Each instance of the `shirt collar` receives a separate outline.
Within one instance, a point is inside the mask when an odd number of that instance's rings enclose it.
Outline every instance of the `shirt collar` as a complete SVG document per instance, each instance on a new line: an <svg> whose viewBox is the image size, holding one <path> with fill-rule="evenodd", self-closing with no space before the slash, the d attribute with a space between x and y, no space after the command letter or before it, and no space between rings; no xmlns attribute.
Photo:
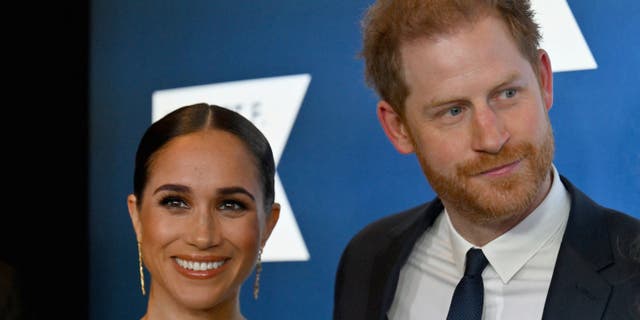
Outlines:
<svg viewBox="0 0 640 320"><path fill-rule="evenodd" d="M562 225L569 213L570 207L570 197L560 180L556 167L552 164L553 179L551 189L543 201L533 212L517 225L502 235L483 246L482 249L490 264L504 283L508 282L552 237ZM445 213L444 217L450 236L454 262L462 275L464 271L466 251L475 246L464 239L455 229L452 225L445 207Z"/></svg>

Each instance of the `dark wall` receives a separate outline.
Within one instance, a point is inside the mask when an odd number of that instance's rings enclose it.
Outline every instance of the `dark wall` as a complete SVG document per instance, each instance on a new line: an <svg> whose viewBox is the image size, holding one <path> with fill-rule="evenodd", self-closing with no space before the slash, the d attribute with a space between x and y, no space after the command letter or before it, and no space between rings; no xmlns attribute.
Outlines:
<svg viewBox="0 0 640 320"><path fill-rule="evenodd" d="M10 264L16 272L24 319L64 318L69 319L88 319L87 185L88 159L88 45L89 1L74 1L73 3L25 4L11 11L13 24L4 28L9 35L5 42L5 61L2 129L1 140L3 171L1 182L3 196L0 224L0 259Z"/></svg>

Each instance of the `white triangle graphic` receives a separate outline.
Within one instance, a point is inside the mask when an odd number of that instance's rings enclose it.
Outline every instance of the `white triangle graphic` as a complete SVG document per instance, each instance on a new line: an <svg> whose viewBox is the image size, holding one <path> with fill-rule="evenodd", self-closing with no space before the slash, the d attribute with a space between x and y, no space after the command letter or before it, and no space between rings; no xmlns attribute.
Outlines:
<svg viewBox="0 0 640 320"><path fill-rule="evenodd" d="M168 113L181 106L202 102L219 105L236 111L252 121L263 133L270 142L277 165L281 157L311 79L309 74L293 75L227 82L170 89L155 91L152 96L152 121L156 121ZM262 261L304 261L309 260L309 253L300 231L278 174L276 172L275 181L275 201L281 204L281 211L279 220L263 252Z"/></svg>
<svg viewBox="0 0 640 320"><path fill-rule="evenodd" d="M535 18L541 27L542 36L541 47L545 49L549 54L553 72L582 70L589 69L597 69L597 64L566 0L532 0L532 8L536 13Z"/></svg>

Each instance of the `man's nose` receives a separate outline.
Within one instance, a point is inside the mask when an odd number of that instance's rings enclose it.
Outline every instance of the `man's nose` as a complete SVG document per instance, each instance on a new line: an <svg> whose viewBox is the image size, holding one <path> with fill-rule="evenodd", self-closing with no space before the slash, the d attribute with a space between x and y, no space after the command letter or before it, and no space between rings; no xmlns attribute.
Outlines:
<svg viewBox="0 0 640 320"><path fill-rule="evenodd" d="M510 137L510 132L505 128L505 123L500 114L494 108L487 104L474 107L471 146L476 151L494 154L498 153L503 147Z"/></svg>

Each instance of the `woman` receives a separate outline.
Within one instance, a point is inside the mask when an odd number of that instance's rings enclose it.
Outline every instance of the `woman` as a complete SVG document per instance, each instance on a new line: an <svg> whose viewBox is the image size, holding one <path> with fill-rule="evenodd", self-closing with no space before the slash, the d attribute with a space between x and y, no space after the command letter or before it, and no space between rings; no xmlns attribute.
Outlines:
<svg viewBox="0 0 640 320"><path fill-rule="evenodd" d="M127 199L129 211L138 242L142 291L145 292L142 269L145 265L152 277L146 314L141 319L244 319L239 304L240 287L256 265L256 281L254 294L256 298L260 267L260 254L279 217L280 205L274 202L274 183L275 165L269 142L253 124L236 112L214 105L196 104L177 109L151 125L143 135L137 150L134 177L134 191Z"/></svg>

